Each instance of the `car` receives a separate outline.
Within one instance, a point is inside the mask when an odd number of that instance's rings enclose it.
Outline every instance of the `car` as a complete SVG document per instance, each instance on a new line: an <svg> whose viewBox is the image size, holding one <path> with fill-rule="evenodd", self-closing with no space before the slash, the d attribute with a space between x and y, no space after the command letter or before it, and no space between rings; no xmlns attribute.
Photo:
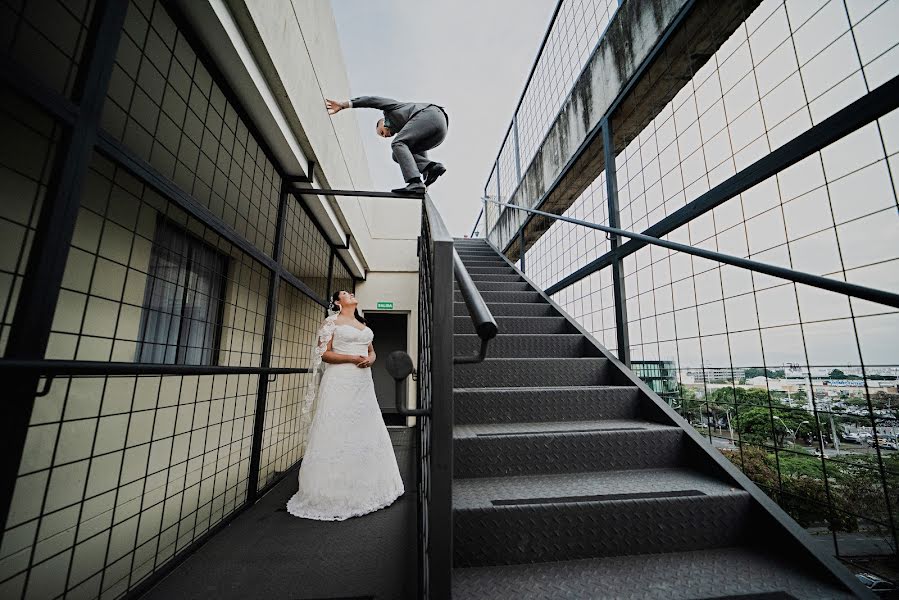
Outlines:
<svg viewBox="0 0 899 600"><path fill-rule="evenodd" d="M879 596L889 597L894 595L896 588L895 584L876 575L865 572L863 573L856 573L855 576L863 585Z"/></svg>
<svg viewBox="0 0 899 600"><path fill-rule="evenodd" d="M883 439L876 439L872 439L867 442L870 447L878 447L882 449L899 450L899 445L895 442L887 441Z"/></svg>

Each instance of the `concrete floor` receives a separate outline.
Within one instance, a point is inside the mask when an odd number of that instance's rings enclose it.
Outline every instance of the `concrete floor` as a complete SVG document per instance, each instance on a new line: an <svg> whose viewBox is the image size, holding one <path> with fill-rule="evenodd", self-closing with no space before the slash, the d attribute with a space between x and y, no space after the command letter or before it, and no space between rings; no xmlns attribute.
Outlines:
<svg viewBox="0 0 899 600"><path fill-rule="evenodd" d="M145 595L144 600L228 599L309 600L370 598L392 600L417 598L417 536L414 428L389 428L406 490L404 495L388 508L342 522L320 522L292 517L283 507L296 489L296 470L197 551Z"/></svg>

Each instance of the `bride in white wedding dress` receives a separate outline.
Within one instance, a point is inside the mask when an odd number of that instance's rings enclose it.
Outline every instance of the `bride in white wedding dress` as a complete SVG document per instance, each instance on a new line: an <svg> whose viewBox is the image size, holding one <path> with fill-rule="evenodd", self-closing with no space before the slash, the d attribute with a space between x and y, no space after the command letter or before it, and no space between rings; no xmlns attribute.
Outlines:
<svg viewBox="0 0 899 600"><path fill-rule="evenodd" d="M388 506L405 492L388 432L382 418L376 396L370 366L377 359L372 344L374 335L356 309L358 303L354 295L345 291L333 294L329 315L319 331L318 345L314 352L313 381L320 361L325 363L318 390L318 403L311 427L307 447L299 472L299 489L287 503L288 512L297 517L328 521L339 521L369 513ZM307 404L316 398L314 382L305 398Z"/></svg>

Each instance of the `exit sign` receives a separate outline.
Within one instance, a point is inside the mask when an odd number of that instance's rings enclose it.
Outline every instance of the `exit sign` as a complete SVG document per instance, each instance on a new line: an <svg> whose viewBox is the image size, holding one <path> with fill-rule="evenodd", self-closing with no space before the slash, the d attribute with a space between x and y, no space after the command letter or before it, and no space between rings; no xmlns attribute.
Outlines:
<svg viewBox="0 0 899 600"><path fill-rule="evenodd" d="M380 301L378 302L377 303L377 309L382 310L390 310L394 308L394 303L392 302L386 302Z"/></svg>

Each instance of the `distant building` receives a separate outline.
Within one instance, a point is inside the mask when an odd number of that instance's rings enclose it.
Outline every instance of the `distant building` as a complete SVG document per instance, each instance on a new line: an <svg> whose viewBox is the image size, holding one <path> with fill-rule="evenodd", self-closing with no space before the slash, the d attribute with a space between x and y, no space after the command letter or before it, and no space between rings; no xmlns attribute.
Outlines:
<svg viewBox="0 0 899 600"><path fill-rule="evenodd" d="M745 376L746 368L716 367L702 367L704 368L688 369L685 373L697 383L705 382L705 383L728 382L733 381L737 382Z"/></svg>
<svg viewBox="0 0 899 600"><path fill-rule="evenodd" d="M677 397L678 389L678 384L676 370L676 364L672 361L632 361L632 367L635 373L654 391L661 397L667 401Z"/></svg>

